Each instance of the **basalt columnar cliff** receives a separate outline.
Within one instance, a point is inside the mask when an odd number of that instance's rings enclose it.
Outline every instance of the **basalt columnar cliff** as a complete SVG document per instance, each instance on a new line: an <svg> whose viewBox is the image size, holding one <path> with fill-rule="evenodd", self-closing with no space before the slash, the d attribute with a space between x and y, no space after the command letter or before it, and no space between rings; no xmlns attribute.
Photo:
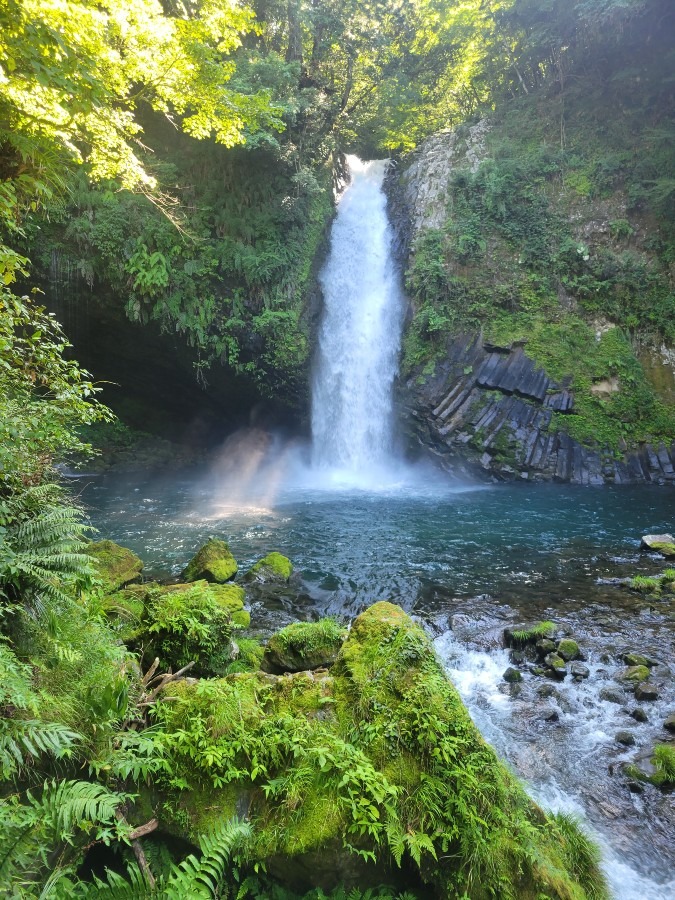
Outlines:
<svg viewBox="0 0 675 900"><path fill-rule="evenodd" d="M514 136L509 123L484 120L430 137L392 168L388 181L389 203L410 302L399 391L399 410L411 445L425 447L451 472L501 479L546 480L584 484L646 482L672 485L675 480L675 383L672 348L672 268L659 253L667 227L628 199L626 172L618 173L601 189L582 173L568 169L560 149L546 140L544 111L532 137ZM516 110L523 128L533 110ZM583 171L598 172L587 160Z"/></svg>

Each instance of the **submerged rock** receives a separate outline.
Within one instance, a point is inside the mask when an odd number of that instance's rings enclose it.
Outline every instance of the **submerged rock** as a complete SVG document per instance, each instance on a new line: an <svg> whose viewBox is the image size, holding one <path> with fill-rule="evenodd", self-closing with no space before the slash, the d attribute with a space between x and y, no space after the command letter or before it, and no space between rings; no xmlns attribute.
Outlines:
<svg viewBox="0 0 675 900"><path fill-rule="evenodd" d="M98 577L105 593L112 593L125 586L140 580L143 563L137 555L127 548L121 546L109 540L89 543L85 549L85 553L94 558Z"/></svg>
<svg viewBox="0 0 675 900"><path fill-rule="evenodd" d="M299 672L278 677L257 672L192 684L171 685L171 699L156 710L166 732L166 763L183 790L173 790L162 808L163 826L190 838L244 811L257 822L252 841L242 852L241 866L261 864L294 890L365 887L385 881L408 884L424 897L546 896L560 900L607 897L604 882L591 843L568 818L547 816L526 794L522 786L481 737L435 655L428 637L399 607L380 602L356 618L331 671Z"/></svg>
<svg viewBox="0 0 675 900"><path fill-rule="evenodd" d="M600 699L609 702L619 705L624 704L625 696L622 691L616 688L608 687L600 689L599 695Z"/></svg>
<svg viewBox="0 0 675 900"><path fill-rule="evenodd" d="M669 715L666 719L663 724L664 728L672 732L675 732L675 712Z"/></svg>
<svg viewBox="0 0 675 900"><path fill-rule="evenodd" d="M191 582L204 579L209 582L223 583L229 581L236 575L238 568L237 564L226 542L216 538L212 538L198 551L188 564L182 574L184 581Z"/></svg>

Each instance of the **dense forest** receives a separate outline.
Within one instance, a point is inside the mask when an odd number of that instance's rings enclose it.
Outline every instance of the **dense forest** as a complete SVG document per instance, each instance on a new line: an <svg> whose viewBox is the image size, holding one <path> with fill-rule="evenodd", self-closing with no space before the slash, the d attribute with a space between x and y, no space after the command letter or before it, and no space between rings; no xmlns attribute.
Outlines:
<svg viewBox="0 0 675 900"><path fill-rule="evenodd" d="M348 154L394 160L392 193L438 133L461 141L481 122L489 125L478 164L458 163L450 178L441 218L433 227L398 235L408 306L401 361L403 378L424 386L457 336L477 333L500 350L526 340L529 357L575 394L574 416L554 411L551 427L612 460L636 446L670 446L675 438L675 292L675 11L671 0L359 0L0 0L0 889L9 897L297 897L308 887L283 861L314 852L335 859L333 881L315 882L308 897L601 898L607 896L595 846L572 816L544 814L479 735L416 623L383 603L361 615L349 633L332 620L283 631L273 641L335 662L330 683L303 671L283 682L260 662L271 650L239 632L249 623L246 588L214 573L203 552L179 584L139 583L141 560L96 536L62 478L63 467L81 464L112 436L152 421L150 397L138 405L100 383L102 377L133 383L133 372L96 371L96 349L80 363L77 332L133 327L140 366L144 346L175 347L182 377L199 396L213 385L231 395L232 421L262 400L300 428L306 426L310 368L321 301L317 282ZM288 582L287 561L273 554L241 584ZM669 746L655 759L659 784L672 784L675 763ZM504 470L514 465L509 446L494 450ZM547 634L520 635L523 646ZM602 395L597 384L622 385ZM207 804L217 794L221 815Z"/></svg>

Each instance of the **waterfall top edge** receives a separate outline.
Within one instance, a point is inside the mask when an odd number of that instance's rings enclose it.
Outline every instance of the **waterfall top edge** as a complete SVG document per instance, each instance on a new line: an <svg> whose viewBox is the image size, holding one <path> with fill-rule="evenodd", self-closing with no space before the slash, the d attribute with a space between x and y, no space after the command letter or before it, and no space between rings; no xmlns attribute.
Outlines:
<svg viewBox="0 0 675 900"><path fill-rule="evenodd" d="M358 175L368 175L383 176L391 161L390 159L362 160L357 155L346 155L346 160L351 177Z"/></svg>

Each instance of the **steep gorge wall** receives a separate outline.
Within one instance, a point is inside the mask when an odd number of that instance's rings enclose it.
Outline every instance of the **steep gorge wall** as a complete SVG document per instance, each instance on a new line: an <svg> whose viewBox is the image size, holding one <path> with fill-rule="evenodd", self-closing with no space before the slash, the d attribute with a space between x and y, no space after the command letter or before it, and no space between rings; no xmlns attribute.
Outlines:
<svg viewBox="0 0 675 900"><path fill-rule="evenodd" d="M567 423L583 421L586 431L593 431L588 411L594 406L602 412L601 423L610 418L619 393L631 392L633 375L620 380L610 368L589 383L577 377L577 361L572 353L568 370L549 372L538 354L529 353L527 329L493 328L489 307L483 320L463 321L462 309L456 314L457 326L424 330L417 325L420 303L410 279L414 277L415 254L426 237L437 235L441 247L452 227L453 200L449 183L459 170L475 174L489 152L486 145L492 126L484 119L477 124L433 136L394 168L388 182L390 213L395 224L398 251L403 268L407 268L410 303L406 342L417 341L414 354L407 348L399 390L399 407L410 442L428 449L450 472L478 474L494 479L551 480L584 484L621 483L675 484L675 431L662 430L655 440L602 439L604 432L598 428L598 440L577 438ZM577 202L564 210L571 232L584 252L593 253L596 245L607 238L611 221L626 221L626 204L619 193L608 202ZM497 295L510 273L505 272L513 263L498 236L488 236L482 263L470 265L450 254L437 260L449 282L464 286L481 277ZM555 326L569 314L578 318L579 306L561 278L556 278L545 316L554 324L548 333L555 340ZM672 353L664 346L643 353L650 363L652 382L660 381L662 390L656 404L673 400L668 396L673 378ZM611 340L617 324L603 317L585 315L587 331L596 342ZM648 241L647 228L634 217L630 225L634 243ZM472 289L449 300L460 307ZM577 388L583 391L581 411L577 409ZM630 364L638 365L626 340Z"/></svg>

